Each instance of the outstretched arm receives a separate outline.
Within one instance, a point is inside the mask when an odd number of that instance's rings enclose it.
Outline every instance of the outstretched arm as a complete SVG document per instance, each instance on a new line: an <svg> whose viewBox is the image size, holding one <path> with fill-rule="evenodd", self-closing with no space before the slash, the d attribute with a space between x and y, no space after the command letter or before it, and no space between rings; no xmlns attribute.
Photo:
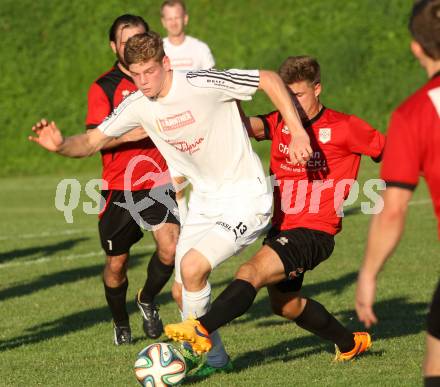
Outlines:
<svg viewBox="0 0 440 387"><path fill-rule="evenodd" d="M407 208L412 195L412 191L407 189L395 187L390 187L385 190L383 197L384 201L384 208L382 212L372 218L363 264L359 273L357 285L355 305L359 320L363 322L367 328L378 321L374 313L373 306L375 298L376 286L376 278L386 261L391 255L398 243L403 232Z"/></svg>
<svg viewBox="0 0 440 387"><path fill-rule="evenodd" d="M285 86L279 75L271 71L260 70L260 81L259 88L265 92L282 115L286 124L290 131L292 140L289 146L290 160L295 163L305 164L310 158L313 153L310 144L310 139L302 125L300 117L296 108L293 104Z"/></svg>
<svg viewBox="0 0 440 387"><path fill-rule="evenodd" d="M56 125L54 121L49 122L43 118L32 127L35 136L28 136L29 140L34 142L51 152L57 153L66 157L78 158L90 156L102 149L107 143L111 141L113 137L105 135L102 131L98 130L88 131L90 132L68 137L63 137L61 132Z"/></svg>

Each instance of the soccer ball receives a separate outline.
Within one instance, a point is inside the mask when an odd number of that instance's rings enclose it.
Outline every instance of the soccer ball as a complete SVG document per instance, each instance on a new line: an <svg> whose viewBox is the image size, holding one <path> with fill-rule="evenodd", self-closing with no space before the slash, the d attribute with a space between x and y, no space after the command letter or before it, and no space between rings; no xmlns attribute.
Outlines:
<svg viewBox="0 0 440 387"><path fill-rule="evenodd" d="M186 374L186 364L183 355L174 347L170 344L164 343L155 343L148 346L138 353L134 368L136 377L142 386L147 387L163 387L176 385L182 381Z"/></svg>

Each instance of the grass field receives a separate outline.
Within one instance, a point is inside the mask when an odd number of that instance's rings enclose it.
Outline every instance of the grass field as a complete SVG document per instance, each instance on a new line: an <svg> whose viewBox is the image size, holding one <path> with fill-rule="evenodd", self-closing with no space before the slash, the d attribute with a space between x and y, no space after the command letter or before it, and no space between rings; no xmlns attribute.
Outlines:
<svg viewBox="0 0 440 387"><path fill-rule="evenodd" d="M81 208L73 212L74 224L66 224L62 213L54 208L55 189L60 179L73 176L58 176L3 179L0 194L1 211L4 220L0 225L0 297L2 316L0 324L0 386L132 386L136 385L132 368L137 352L152 341L143 337L139 314L135 309L133 299L137 288L143 284L147 257L152 251L152 240L149 234L134 247L130 270L129 307L135 345L118 348L113 345L111 324L104 297L100 275L103 259L98 240L95 216L83 214ZM405 239L381 276L377 309L381 324L372 329L374 344L369 354L349 364L332 364L333 349L331 344L320 340L290 323L270 314L265 291L261 292L249 313L222 329L223 338L236 366L236 371L230 375L215 376L201 382L199 386L355 386L415 386L421 384L421 364L424 348L424 321L429 299L438 275L438 247L436 241L436 227L426 188L422 185L416 192L410 211ZM369 217L359 212L358 202L352 206L332 257L306 276L304 293L317 299L353 330L361 329L353 309L354 284L364 245ZM259 246L257 242L241 255L231 259L214 273L212 281L215 296L229 282L237 265L251 255ZM162 317L165 322L177 321L178 314L167 287L159 299ZM361 181L376 174L376 166L367 159L361 169ZM89 178L97 176L83 175L81 179L82 187Z"/></svg>
<svg viewBox="0 0 440 387"><path fill-rule="evenodd" d="M87 90L91 82L111 65L114 59L108 47L106 32L114 18L126 12L143 15L154 29L162 32L158 18L159 0L62 0L0 0L1 63L0 136L0 209L2 216L0 229L0 386L135 386L133 367L137 352L152 342L143 337L140 318L133 301L136 291L144 282L148 257L155 247L149 234L133 248L130 269L129 307L135 344L117 349L112 342L112 329L102 287L101 272L104 259L99 243L96 216L83 214L82 203L90 199L83 196L70 225L54 205L56 187L61 179L79 178L83 188L87 181L100 175L99 157L78 161L47 154L25 140L30 128L40 116L55 119L67 134L83 131ZM188 0L191 18L189 33L208 42L216 58L218 68L257 68L276 69L287 55L312 54L321 62L324 83L323 102L330 107L359 115L384 132L391 110L424 80L424 74L409 53L409 37L406 26L412 0L276 0ZM377 308L380 324L371 330L374 342L370 353L349 364L333 364L333 346L270 314L265 291L260 292L250 312L221 330L237 370L232 374L212 377L200 382L199 386L421 386L421 364L424 351L424 325L429 299L439 275L436 224L426 187L422 184L416 191L410 210L405 238L380 278ZM306 276L304 293L322 303L353 331L362 329L353 310L354 285L365 243L369 217L360 213L358 202L350 207L332 257ZM236 268L257 250L259 242L220 267L212 277L213 292L216 296L231 279ZM177 321L179 316L170 296L169 283L159 300L164 323ZM253 102L244 106L248 113L263 113L273 108L260 94ZM377 166L367 160L362 165L360 181L377 176ZM260 142L255 147L267 164L268 147Z"/></svg>

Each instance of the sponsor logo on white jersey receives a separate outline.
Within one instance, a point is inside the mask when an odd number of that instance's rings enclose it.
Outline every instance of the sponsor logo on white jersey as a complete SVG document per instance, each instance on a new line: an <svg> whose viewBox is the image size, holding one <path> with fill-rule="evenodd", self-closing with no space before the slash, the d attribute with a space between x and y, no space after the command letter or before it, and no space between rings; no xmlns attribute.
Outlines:
<svg viewBox="0 0 440 387"><path fill-rule="evenodd" d="M190 110L171 116L158 120L163 131L168 131L175 130L194 123L195 120Z"/></svg>
<svg viewBox="0 0 440 387"><path fill-rule="evenodd" d="M329 142L331 139L331 128L320 128L318 138L319 136L319 141L324 144Z"/></svg>
<svg viewBox="0 0 440 387"><path fill-rule="evenodd" d="M199 150L200 150L200 145L204 140L203 136L202 137L192 142L188 142L184 140L176 141L168 141L169 144L173 146L178 150L182 152L187 152L190 156Z"/></svg>
<svg viewBox="0 0 440 387"><path fill-rule="evenodd" d="M193 68L193 65L194 63L192 58L175 58L171 59L171 66L173 69L182 68L188 69Z"/></svg>

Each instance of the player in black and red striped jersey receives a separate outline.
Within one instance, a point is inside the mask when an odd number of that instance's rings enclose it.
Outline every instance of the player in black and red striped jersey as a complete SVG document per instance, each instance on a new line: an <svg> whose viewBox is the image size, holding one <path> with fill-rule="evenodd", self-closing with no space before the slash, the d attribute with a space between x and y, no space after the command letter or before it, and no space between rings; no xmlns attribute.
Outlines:
<svg viewBox="0 0 440 387"><path fill-rule="evenodd" d="M138 128L112 141L101 151L103 168L102 176L105 186L101 192L107 203L99 216L99 229L101 244L107 256L103 274L105 293L114 323L114 340L117 345L131 343L131 332L126 304L126 295L128 286L127 269L130 248L144 236L139 223L151 230L156 244L156 250L152 255L147 268L147 279L144 286L137 294L136 303L142 315L144 332L151 338L158 338L164 329L154 299L173 273L175 251L179 230L179 223L176 213L170 212L163 201L154 200L158 195L166 194L173 203L175 199L166 162L151 140L145 137L144 128ZM118 60L112 68L101 76L91 85L88 95L88 109L86 121L86 130L94 130L126 97L137 89L125 65L123 55L126 41L133 35L148 31L148 24L139 16L126 14L117 18L112 25L109 32L110 45ZM121 207L117 203L125 203L128 190L135 204L145 199L151 201L149 206L139 213L140 219L136 220L128 209ZM150 178L142 179L149 174Z"/></svg>
<svg viewBox="0 0 440 387"><path fill-rule="evenodd" d="M197 320L188 320L180 324L170 324L165 327L165 332L170 338L192 341L194 350L202 353L210 347L209 333L246 312L250 307L259 289L267 286L273 312L295 322L299 326L337 345L336 361L349 360L371 347L371 338L367 332L351 332L341 325L319 302L302 297L301 289L305 272L313 269L332 254L334 246L334 235L341 231L342 206L357 175L362 153L379 161L385 142L385 137L360 118L326 108L320 103L319 96L321 92L320 67L316 60L308 56L288 57L279 70L280 76L296 98L293 98L303 118L303 124L310 138L313 154L305 167L291 162L288 152L291 135L278 111L249 119L247 127L250 134L259 140L272 139L270 169L275 178L273 226L264 241L264 246L247 262L240 267L233 282L225 289L213 303L209 312Z"/></svg>
<svg viewBox="0 0 440 387"><path fill-rule="evenodd" d="M372 219L363 265L359 274L356 296L356 308L359 318L368 327L377 322L373 309L376 287L376 278L383 265L398 244L404 228L406 212L413 192L418 183L420 174L424 176L429 188L437 217L439 221L438 234L440 239L440 63L440 0L423 0L415 4L409 25L412 36L411 49L430 79L427 83L408 98L394 111L388 130L388 140L385 150L381 173L381 177L386 181L387 187L383 195L384 203L384 210ZM440 281L435 291L428 316L427 327L427 350L424 365L425 386L440 386Z"/></svg>

